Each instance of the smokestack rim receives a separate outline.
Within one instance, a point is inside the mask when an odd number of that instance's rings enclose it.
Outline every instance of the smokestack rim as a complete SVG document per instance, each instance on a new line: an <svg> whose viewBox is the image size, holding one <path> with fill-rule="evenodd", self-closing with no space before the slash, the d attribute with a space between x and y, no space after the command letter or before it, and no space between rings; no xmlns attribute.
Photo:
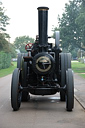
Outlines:
<svg viewBox="0 0 85 128"><path fill-rule="evenodd" d="M41 6L43 7L40 7L36 8L40 11L46 11L50 9L47 7Z"/></svg>

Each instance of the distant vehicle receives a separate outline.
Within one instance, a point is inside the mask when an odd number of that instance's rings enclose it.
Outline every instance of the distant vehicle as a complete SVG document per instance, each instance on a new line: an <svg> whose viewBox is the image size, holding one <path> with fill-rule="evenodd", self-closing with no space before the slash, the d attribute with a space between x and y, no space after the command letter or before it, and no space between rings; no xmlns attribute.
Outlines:
<svg viewBox="0 0 85 128"><path fill-rule="evenodd" d="M12 58L12 61L17 61L17 58Z"/></svg>
<svg viewBox="0 0 85 128"><path fill-rule="evenodd" d="M72 60L78 60L77 56L76 58L72 58Z"/></svg>
<svg viewBox="0 0 85 128"><path fill-rule="evenodd" d="M41 96L48 95L52 95L58 93L56 92L60 92L60 100L62 101L66 101L66 110L71 112L74 106L74 81L73 72L71 68L71 54L69 53L62 53L62 52L59 47L60 33L61 32L57 31L55 33L55 45L54 47L52 43L48 43L48 37L49 39L47 32L48 11L49 8L47 7L38 7L38 13L39 31L39 35L37 36L34 44L30 43L27 44L25 48L27 52L28 53L19 53L18 56L17 63L17 67L14 71L12 76L11 89L11 104L14 111L16 111L20 108L21 102L22 101L26 101L30 100L30 94L39 95L43 95Z"/></svg>

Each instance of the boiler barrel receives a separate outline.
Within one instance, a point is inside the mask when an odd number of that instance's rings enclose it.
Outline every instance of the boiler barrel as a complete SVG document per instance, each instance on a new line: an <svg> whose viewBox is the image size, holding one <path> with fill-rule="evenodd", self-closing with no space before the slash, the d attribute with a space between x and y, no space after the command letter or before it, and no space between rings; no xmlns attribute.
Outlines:
<svg viewBox="0 0 85 128"><path fill-rule="evenodd" d="M39 44L42 45L47 45L48 35L47 35L48 21L48 12L49 8L47 7L39 7L37 8L38 10L38 25L39 39Z"/></svg>

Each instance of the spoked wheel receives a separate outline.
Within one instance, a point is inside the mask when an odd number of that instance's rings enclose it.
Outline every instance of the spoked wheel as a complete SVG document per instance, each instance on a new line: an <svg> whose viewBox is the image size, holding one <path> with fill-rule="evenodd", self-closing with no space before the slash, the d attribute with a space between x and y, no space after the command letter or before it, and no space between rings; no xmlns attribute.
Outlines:
<svg viewBox="0 0 85 128"><path fill-rule="evenodd" d="M67 111L72 111L72 110L74 106L74 82L73 73L72 69L68 69L68 71L66 71L66 107Z"/></svg>
<svg viewBox="0 0 85 128"><path fill-rule="evenodd" d="M64 87L66 83L66 70L68 70L68 68L71 68L71 54L69 53L60 53L60 62L61 76L61 87ZM61 92L60 93L60 99L61 101L65 101L65 92L63 91Z"/></svg>
<svg viewBox="0 0 85 128"><path fill-rule="evenodd" d="M20 84L20 72L18 68L16 68L13 73L12 77L11 88L11 105L14 111L16 111L20 108L21 102L22 93L20 89L21 85Z"/></svg>

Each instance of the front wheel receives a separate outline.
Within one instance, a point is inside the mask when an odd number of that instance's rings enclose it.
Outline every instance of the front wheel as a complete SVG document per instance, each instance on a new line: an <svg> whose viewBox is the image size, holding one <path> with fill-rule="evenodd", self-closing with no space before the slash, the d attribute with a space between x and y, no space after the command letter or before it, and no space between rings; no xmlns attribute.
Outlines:
<svg viewBox="0 0 85 128"><path fill-rule="evenodd" d="M68 70L68 68L71 68L71 54L69 53L60 53L60 63L61 77L61 87L64 87L66 83L66 70ZM61 101L65 101L65 92L61 91L63 92L60 92L60 99Z"/></svg>
<svg viewBox="0 0 85 128"><path fill-rule="evenodd" d="M74 82L73 73L72 69L68 69L68 71L66 71L66 107L67 111L72 111L72 110L74 106Z"/></svg>
<svg viewBox="0 0 85 128"><path fill-rule="evenodd" d="M20 108L21 102L22 93L20 89L21 86L20 81L20 73L19 68L16 68L13 73L12 77L11 88L11 105L14 111L16 111Z"/></svg>

